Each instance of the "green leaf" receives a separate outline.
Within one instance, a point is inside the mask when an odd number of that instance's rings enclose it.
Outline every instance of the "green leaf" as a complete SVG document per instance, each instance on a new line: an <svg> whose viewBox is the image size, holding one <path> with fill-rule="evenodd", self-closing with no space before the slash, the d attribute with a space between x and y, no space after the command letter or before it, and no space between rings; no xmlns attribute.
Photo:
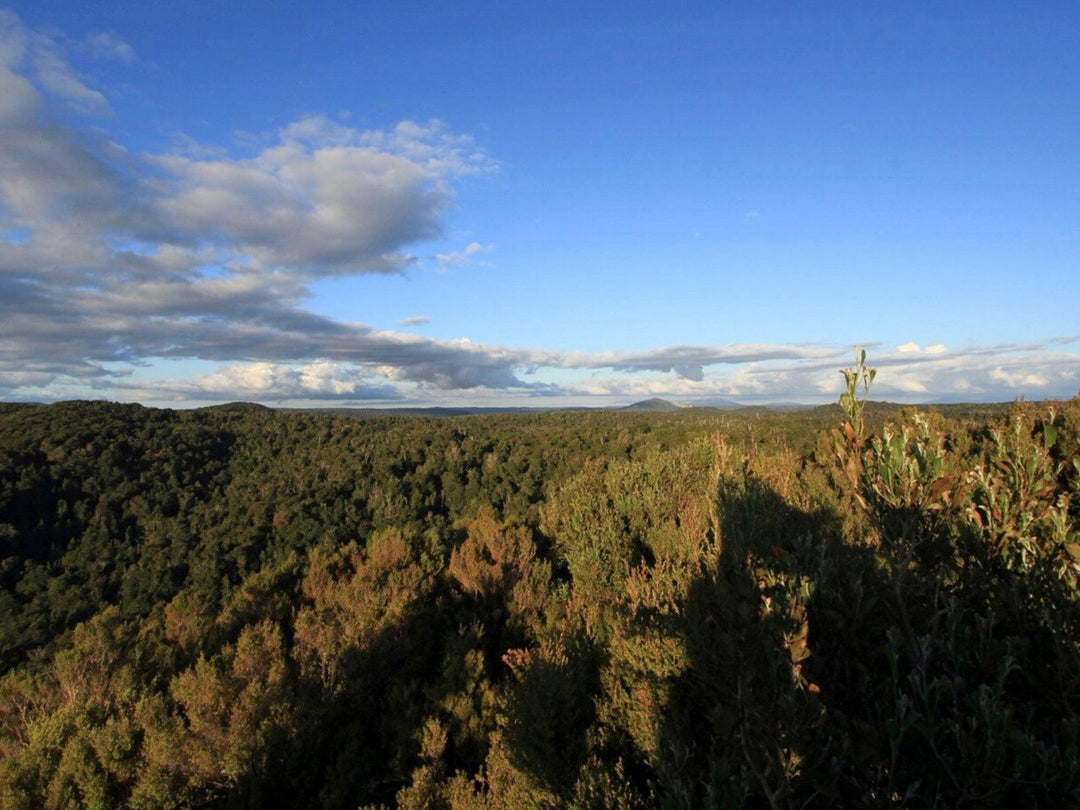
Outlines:
<svg viewBox="0 0 1080 810"><path fill-rule="evenodd" d="M1058 433L1056 427L1050 422L1045 422L1043 429L1043 435L1045 446L1048 448L1055 443Z"/></svg>

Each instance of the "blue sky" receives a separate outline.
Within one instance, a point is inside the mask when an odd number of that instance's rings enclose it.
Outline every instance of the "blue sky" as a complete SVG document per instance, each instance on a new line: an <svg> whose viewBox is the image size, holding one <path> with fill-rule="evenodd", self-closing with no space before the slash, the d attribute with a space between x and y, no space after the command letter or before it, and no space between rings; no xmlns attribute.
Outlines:
<svg viewBox="0 0 1080 810"><path fill-rule="evenodd" d="M1080 391L1080 46L1080 7L1073 3L639 3L83 3L35 0L0 11L0 400L104 398L180 407L239 399L277 404L620 405L655 395L682 402L834 400L855 343L879 366L875 396L902 401L1068 398Z"/></svg>

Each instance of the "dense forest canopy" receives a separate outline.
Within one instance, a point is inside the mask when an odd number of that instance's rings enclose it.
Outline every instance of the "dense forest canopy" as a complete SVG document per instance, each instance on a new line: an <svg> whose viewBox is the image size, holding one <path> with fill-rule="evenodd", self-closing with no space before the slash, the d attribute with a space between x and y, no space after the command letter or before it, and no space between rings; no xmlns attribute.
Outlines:
<svg viewBox="0 0 1080 810"><path fill-rule="evenodd" d="M98 402L0 405L0 807L359 807L447 808L596 807L1065 806L1080 803L1080 401L918 411L860 401L854 386L841 406L797 411L557 412L434 419L284 412L243 404L180 412Z"/></svg>

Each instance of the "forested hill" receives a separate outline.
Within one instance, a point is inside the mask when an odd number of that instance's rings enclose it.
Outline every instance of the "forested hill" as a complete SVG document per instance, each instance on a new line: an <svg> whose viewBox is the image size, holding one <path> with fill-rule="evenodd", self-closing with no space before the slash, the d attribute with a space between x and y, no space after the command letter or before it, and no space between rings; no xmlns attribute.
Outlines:
<svg viewBox="0 0 1080 810"><path fill-rule="evenodd" d="M1080 801L1080 534L1080 400L1066 403L916 412L859 403L781 414L767 411L581 412L418 418L285 413L247 404L180 412L104 403L0 406L0 807L371 807L444 808L582 807L1076 806Z"/></svg>

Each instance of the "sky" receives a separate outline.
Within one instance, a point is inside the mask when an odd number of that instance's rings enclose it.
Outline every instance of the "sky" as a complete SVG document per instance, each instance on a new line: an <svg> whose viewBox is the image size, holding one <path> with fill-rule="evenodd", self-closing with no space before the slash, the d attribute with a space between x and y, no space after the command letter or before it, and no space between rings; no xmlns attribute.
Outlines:
<svg viewBox="0 0 1080 810"><path fill-rule="evenodd" d="M104 399L178 408L241 400L277 406L618 406L655 396L686 404L836 401L856 345L878 370L871 397L904 402L1070 398L1080 391L1080 6L1069 2L619 2L148 2L32 0L0 7L0 401Z"/></svg>

